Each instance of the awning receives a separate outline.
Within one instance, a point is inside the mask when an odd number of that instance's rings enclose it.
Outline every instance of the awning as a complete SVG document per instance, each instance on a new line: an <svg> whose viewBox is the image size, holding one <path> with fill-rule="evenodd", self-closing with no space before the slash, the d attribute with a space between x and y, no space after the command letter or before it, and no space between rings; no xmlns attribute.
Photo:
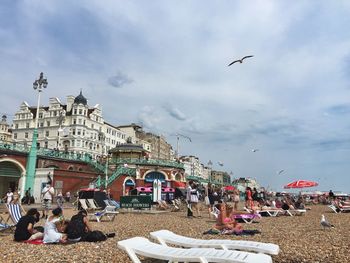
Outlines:
<svg viewBox="0 0 350 263"><path fill-rule="evenodd" d="M173 181L173 187L176 188L185 188L186 187L186 183L185 182L177 181Z"/></svg>

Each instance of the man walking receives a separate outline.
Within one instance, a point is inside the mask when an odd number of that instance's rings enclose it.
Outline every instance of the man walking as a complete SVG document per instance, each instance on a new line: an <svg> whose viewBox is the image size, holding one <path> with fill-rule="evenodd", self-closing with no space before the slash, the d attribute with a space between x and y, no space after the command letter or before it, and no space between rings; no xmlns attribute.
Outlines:
<svg viewBox="0 0 350 263"><path fill-rule="evenodd" d="M54 193L54 188L52 187L50 182L48 182L42 191L42 201L43 213L42 218L46 218L48 217L48 213L51 208L52 202L53 197L55 192Z"/></svg>

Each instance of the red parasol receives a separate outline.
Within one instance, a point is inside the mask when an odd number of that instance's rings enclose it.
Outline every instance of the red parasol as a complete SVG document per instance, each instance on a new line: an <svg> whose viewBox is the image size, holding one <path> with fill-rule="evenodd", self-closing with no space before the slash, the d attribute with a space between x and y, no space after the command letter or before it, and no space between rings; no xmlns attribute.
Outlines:
<svg viewBox="0 0 350 263"><path fill-rule="evenodd" d="M318 186L318 183L311 181L301 180L297 180L299 181L295 181L288 184L284 186L284 189L296 188L300 188L311 187Z"/></svg>
<svg viewBox="0 0 350 263"><path fill-rule="evenodd" d="M230 185L226 186L224 188L225 191L231 191L235 190L235 187L234 187Z"/></svg>

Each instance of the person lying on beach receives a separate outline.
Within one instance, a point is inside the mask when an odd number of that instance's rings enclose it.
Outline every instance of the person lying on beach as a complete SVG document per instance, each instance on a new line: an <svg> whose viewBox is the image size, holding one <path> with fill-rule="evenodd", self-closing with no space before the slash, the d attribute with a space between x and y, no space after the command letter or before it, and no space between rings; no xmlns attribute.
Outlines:
<svg viewBox="0 0 350 263"><path fill-rule="evenodd" d="M216 224L214 225L214 229L216 229L222 231L230 231L233 233L241 233L243 230L243 226L236 222L237 221L233 218L229 217L227 212L225 203L218 203L220 204L216 204L215 206L220 212L217 218ZM233 209L232 206L229 211L229 213L231 213Z"/></svg>
<svg viewBox="0 0 350 263"><path fill-rule="evenodd" d="M36 208L32 208L27 211L26 215L22 216L18 222L15 229L14 238L15 241L23 241L43 238L43 233L39 232L38 230L34 228L34 224L38 222L40 219L40 214Z"/></svg>
<svg viewBox="0 0 350 263"><path fill-rule="evenodd" d="M67 239L67 235L58 231L63 231L66 224L66 222L63 217L63 213L61 208L59 207L52 210L52 215L48 217L44 227L44 235L43 242L46 243L66 243Z"/></svg>
<svg viewBox="0 0 350 263"><path fill-rule="evenodd" d="M69 241L77 242L80 241L84 241L89 232L93 231L92 230L88 222L87 216L87 212L84 210L82 210L72 217L68 225L66 230L67 236Z"/></svg>

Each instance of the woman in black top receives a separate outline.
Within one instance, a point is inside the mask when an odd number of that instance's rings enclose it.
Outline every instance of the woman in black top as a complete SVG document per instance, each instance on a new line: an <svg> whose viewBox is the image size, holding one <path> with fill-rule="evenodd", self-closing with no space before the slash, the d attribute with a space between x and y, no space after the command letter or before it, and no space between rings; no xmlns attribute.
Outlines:
<svg viewBox="0 0 350 263"><path fill-rule="evenodd" d="M40 215L40 214L37 209L33 208L29 210L28 211L25 216L21 217L16 226L16 229L14 235L14 240L17 241L23 241L27 240L34 234L38 232L35 228L34 230L34 224L39 221Z"/></svg>
<svg viewBox="0 0 350 263"><path fill-rule="evenodd" d="M68 238L71 241L84 241L88 233L92 231L88 223L87 215L86 211L82 210L72 217L68 225L66 230Z"/></svg>

